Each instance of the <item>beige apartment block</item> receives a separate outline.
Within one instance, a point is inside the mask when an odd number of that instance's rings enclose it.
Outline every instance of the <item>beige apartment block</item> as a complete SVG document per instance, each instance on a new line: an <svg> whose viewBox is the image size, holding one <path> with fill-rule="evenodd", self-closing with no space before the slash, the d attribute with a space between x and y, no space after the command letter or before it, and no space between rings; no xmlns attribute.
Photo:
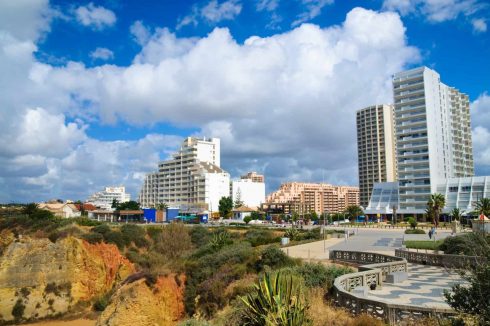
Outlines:
<svg viewBox="0 0 490 326"><path fill-rule="evenodd" d="M322 183L306 183L290 182L282 184L278 190L268 195L266 199L266 205L279 205L286 209L285 213L289 213L296 212L300 214L314 212L321 214L325 212L330 213L335 213L344 211L347 206L354 205L359 205L359 188L350 186L338 186Z"/></svg>
<svg viewBox="0 0 490 326"><path fill-rule="evenodd" d="M381 182L391 182L397 180L396 155L396 141L394 129L394 109L393 105L376 105L367 107L358 111L356 120L357 128L358 162L359 185L360 197L360 205L364 207L368 205L374 183Z"/></svg>
<svg viewBox="0 0 490 326"><path fill-rule="evenodd" d="M265 183L265 179L264 175L259 174L256 172L248 172L248 173L242 176L241 175L241 179L249 179L253 181L254 182L261 183Z"/></svg>

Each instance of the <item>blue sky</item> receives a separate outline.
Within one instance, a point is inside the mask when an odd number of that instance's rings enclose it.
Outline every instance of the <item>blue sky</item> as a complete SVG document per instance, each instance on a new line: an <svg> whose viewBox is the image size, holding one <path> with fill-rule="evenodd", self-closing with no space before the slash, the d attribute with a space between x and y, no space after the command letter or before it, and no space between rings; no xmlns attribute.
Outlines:
<svg viewBox="0 0 490 326"><path fill-rule="evenodd" d="M222 138L222 166L235 177L251 169L266 174L268 192L284 181L325 181L337 184L357 184L357 171L354 111L368 105L391 101L390 75L403 69L425 65L439 72L443 82L468 94L472 103L476 174L490 174L489 130L490 116L490 31L490 3L480 0L386 0L382 1L286 0L124 1L64 1L30 0L0 4L0 80L0 104L4 111L0 123L5 135L0 142L0 201L24 201L57 198L83 199L104 186L124 184L135 197L145 173L155 170L157 161L168 156L178 145L183 137L190 135L213 136Z"/></svg>

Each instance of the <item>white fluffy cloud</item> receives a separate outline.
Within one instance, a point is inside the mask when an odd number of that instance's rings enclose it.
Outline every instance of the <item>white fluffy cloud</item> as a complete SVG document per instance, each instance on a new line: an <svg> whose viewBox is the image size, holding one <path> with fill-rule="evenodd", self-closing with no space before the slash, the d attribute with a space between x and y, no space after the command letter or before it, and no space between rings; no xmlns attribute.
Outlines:
<svg viewBox="0 0 490 326"><path fill-rule="evenodd" d="M286 180L318 181L324 179L333 183L357 184L355 111L368 105L391 101L391 75L418 61L418 50L407 45L404 27L398 15L390 12L380 13L355 7L341 25L323 28L306 23L293 30L265 38L252 36L242 44L237 42L226 28L217 28L204 38L179 38L166 29L157 29L128 67L105 65L89 68L74 62L58 67L38 63L32 56L36 43L0 37L0 68L5 68L9 77L0 76L0 85L8 84L8 88L0 87L0 106L8 108L9 120L0 122L17 151L8 144L0 144L0 159L11 174L0 177L0 199L59 197L83 198L90 192L110 184L126 184L135 195L145 172L155 170L158 159L179 145L180 137L151 135L136 141L100 141L87 136L88 121L116 122L121 119L131 125L144 125L162 122L199 128L201 135L222 137L222 166L235 175L254 169L266 174L270 191ZM44 121L50 122L52 131L31 143L30 128L7 127L14 121L41 126ZM22 96L11 96L21 91Z"/></svg>
<svg viewBox="0 0 490 326"><path fill-rule="evenodd" d="M418 14L425 16L428 21L434 23L439 23L455 19L462 15L468 17L473 15L488 6L485 1L479 0L384 0L383 5L384 10L398 11L401 15ZM481 23L481 19L473 19L472 22L473 26L476 31L482 31L477 29L484 27Z"/></svg>
<svg viewBox="0 0 490 326"><path fill-rule="evenodd" d="M114 57L114 53L110 50L106 48L101 47L97 47L95 50L90 53L90 57L95 60L106 60L113 59Z"/></svg>
<svg viewBox="0 0 490 326"><path fill-rule="evenodd" d="M148 42L149 38L150 40L151 34L149 28L144 25L143 22L138 20L133 23L130 27L130 32L135 42L141 45L143 45Z"/></svg>
<svg viewBox="0 0 490 326"><path fill-rule="evenodd" d="M487 24L485 20L481 18L477 19L473 19L472 22L473 28L476 33L482 33L487 31Z"/></svg>
<svg viewBox="0 0 490 326"><path fill-rule="evenodd" d="M203 20L210 24L214 25L215 24L225 20L232 20L241 13L242 7L242 3L238 0L228 0L220 3L216 0L210 0L205 6L201 7L194 5L191 13L180 20L175 28L179 29L187 25L198 25L199 20Z"/></svg>
<svg viewBox="0 0 490 326"><path fill-rule="evenodd" d="M304 5L306 10L298 15L297 20L293 21L292 26L296 26L300 24L308 21L320 15L323 8L328 5L333 4L334 0L301 0L302 5Z"/></svg>
<svg viewBox="0 0 490 326"><path fill-rule="evenodd" d="M94 28L99 30L114 25L116 22L116 16L114 12L101 6L97 6L90 2L87 6L81 6L76 9L75 13L77 20L80 24Z"/></svg>

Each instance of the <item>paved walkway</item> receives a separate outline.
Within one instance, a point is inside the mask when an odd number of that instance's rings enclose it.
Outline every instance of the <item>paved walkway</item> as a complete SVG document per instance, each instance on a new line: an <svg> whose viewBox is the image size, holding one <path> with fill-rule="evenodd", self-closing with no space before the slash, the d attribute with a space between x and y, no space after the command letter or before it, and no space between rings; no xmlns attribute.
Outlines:
<svg viewBox="0 0 490 326"><path fill-rule="evenodd" d="M372 252L394 255L395 249L401 247L403 240L429 240L428 235L421 234L409 235L404 234L404 229L365 229L348 228L347 231L357 233L347 239L343 238L331 238L324 241L323 240L300 245L282 248L289 256L306 259L329 259L328 254L329 250L348 250ZM450 235L450 230L441 230L436 234L436 239L441 239Z"/></svg>
<svg viewBox="0 0 490 326"><path fill-rule="evenodd" d="M444 290L450 289L453 284L464 282L455 271L448 271L443 268L423 265L409 264L408 280L395 284L384 283L381 289L368 292L368 298L378 301L397 304L409 304L417 306L449 309L444 297ZM360 229L357 234L348 238L335 238L285 248L282 249L293 257L318 260L328 259L328 250L349 250L371 252L393 255L396 248L401 247L403 240L428 240L428 235L405 235L404 230ZM435 237L439 239L447 237L451 232L441 230Z"/></svg>
<svg viewBox="0 0 490 326"><path fill-rule="evenodd" d="M449 290L452 285L463 282L460 276L454 271L448 271L440 267L428 266L413 264L409 264L409 279L396 284L384 283L381 289L377 289L373 291L368 291L367 298L382 302L394 304L407 304L422 307L438 308L447 309L451 309L449 305L445 302L444 294L444 290Z"/></svg>

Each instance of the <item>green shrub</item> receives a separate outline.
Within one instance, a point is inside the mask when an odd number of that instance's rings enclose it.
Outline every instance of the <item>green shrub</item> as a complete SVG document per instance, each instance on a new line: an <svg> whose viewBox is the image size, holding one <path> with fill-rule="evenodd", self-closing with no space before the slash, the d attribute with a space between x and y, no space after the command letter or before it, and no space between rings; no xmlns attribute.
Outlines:
<svg viewBox="0 0 490 326"><path fill-rule="evenodd" d="M253 228L248 230L245 234L245 240L249 242L252 246L256 247L257 246L280 242L280 238L275 236L274 235L273 231L267 229L263 229Z"/></svg>
<svg viewBox="0 0 490 326"><path fill-rule="evenodd" d="M104 239L103 235L99 233L92 233L92 232L82 236L83 239L92 244L94 244L102 242Z"/></svg>
<svg viewBox="0 0 490 326"><path fill-rule="evenodd" d="M406 229L404 233L407 234L425 234L425 231L422 229Z"/></svg>
<svg viewBox="0 0 490 326"><path fill-rule="evenodd" d="M152 226L148 226L150 227L146 227L146 231L148 235L153 242L159 241L158 240L161 235L162 231L162 227Z"/></svg>
<svg viewBox="0 0 490 326"><path fill-rule="evenodd" d="M15 304L11 312L15 319L16 320L18 321L22 319L24 314L25 309L25 305L23 304L21 299L18 299Z"/></svg>
<svg viewBox="0 0 490 326"><path fill-rule="evenodd" d="M439 249L444 251L444 253L449 254L453 254L475 256L483 256L486 254L482 250L482 248L479 244L480 235L471 233L468 234L450 237L446 237L442 243L439 247Z"/></svg>
<svg viewBox="0 0 490 326"><path fill-rule="evenodd" d="M93 309L96 311L104 311L105 309L109 304L109 298L106 296L102 296L95 301L93 305Z"/></svg>
<svg viewBox="0 0 490 326"><path fill-rule="evenodd" d="M121 227L121 231L124 241L125 245L128 246L132 243L133 243L138 247L145 247L149 244L148 243L145 238L145 230L137 225L133 224L125 224Z"/></svg>
<svg viewBox="0 0 490 326"><path fill-rule="evenodd" d="M407 221L413 230L414 229L415 229L418 223L417 222L415 218L413 217L409 217Z"/></svg>
<svg viewBox="0 0 490 326"><path fill-rule="evenodd" d="M245 242L225 246L218 250L213 249L210 245L205 246L187 260L185 265L186 283L184 300L186 310L190 316L197 311L201 314L210 317L219 309L223 308L227 301L225 290L230 283L244 276L247 272L251 272L257 258L255 252L249 243ZM199 296L199 299L196 303L195 298Z"/></svg>
<svg viewBox="0 0 490 326"><path fill-rule="evenodd" d="M299 235L299 231L297 229L293 228L290 228L286 230L284 234L284 237L286 237L292 240L296 240Z"/></svg>
<svg viewBox="0 0 490 326"><path fill-rule="evenodd" d="M192 249L192 245L191 238L189 234L189 227L185 226L184 224L179 222L180 223L172 223L164 227L161 234L159 239L155 242L155 246L156 250L164 254L169 260L174 261L180 259Z"/></svg>
<svg viewBox="0 0 490 326"><path fill-rule="evenodd" d="M306 314L308 307L303 292L300 281L292 275L285 276L279 273L272 274L266 273L255 287L254 291L246 296L241 298L245 306L243 324L250 325L282 325L295 326L310 325L311 323L308 319Z"/></svg>
<svg viewBox="0 0 490 326"><path fill-rule="evenodd" d="M124 249L125 245L125 241L121 232L117 231L111 231L107 233L104 238L107 243L111 243L116 245L120 250Z"/></svg>
<svg viewBox="0 0 490 326"><path fill-rule="evenodd" d="M100 225L103 223L101 222L84 217L74 218L75 223L76 223L81 226L95 226Z"/></svg>
<svg viewBox="0 0 490 326"><path fill-rule="evenodd" d="M191 238L191 241L194 246L202 246L208 243L211 238L211 232L206 228L200 225L192 227L189 233Z"/></svg>
<svg viewBox="0 0 490 326"><path fill-rule="evenodd" d="M232 243L234 243L233 242L230 237L230 233L228 231L224 230L218 230L218 231L214 233L210 241L210 245L216 250L221 248Z"/></svg>
<svg viewBox="0 0 490 326"><path fill-rule="evenodd" d="M405 241L404 243L407 248L419 249L423 250L427 249L428 250L439 250L439 246L442 244L443 240L439 240L435 241L431 240L424 240L422 241Z"/></svg>
<svg viewBox="0 0 490 326"><path fill-rule="evenodd" d="M322 264L318 263L315 264L311 263L306 263L301 265L294 268L294 272L295 271L304 279L305 285L310 288L316 287L320 287L326 290L330 290L332 288L334 280L338 277L345 274L353 273L352 269L348 267L331 265L332 266L326 266Z"/></svg>
<svg viewBox="0 0 490 326"><path fill-rule="evenodd" d="M250 216L245 216L243 219L243 220L247 225L251 220L252 222L252 217Z"/></svg>
<svg viewBox="0 0 490 326"><path fill-rule="evenodd" d="M256 262L256 269L259 271L264 270L265 266L267 266L273 269L297 265L297 260L293 259L288 256L280 249L274 246L269 246L261 251L260 255L260 259Z"/></svg>
<svg viewBox="0 0 490 326"><path fill-rule="evenodd" d="M92 232L98 233L103 235L104 236L111 231L111 228L106 224L101 224L92 228L91 231Z"/></svg>

